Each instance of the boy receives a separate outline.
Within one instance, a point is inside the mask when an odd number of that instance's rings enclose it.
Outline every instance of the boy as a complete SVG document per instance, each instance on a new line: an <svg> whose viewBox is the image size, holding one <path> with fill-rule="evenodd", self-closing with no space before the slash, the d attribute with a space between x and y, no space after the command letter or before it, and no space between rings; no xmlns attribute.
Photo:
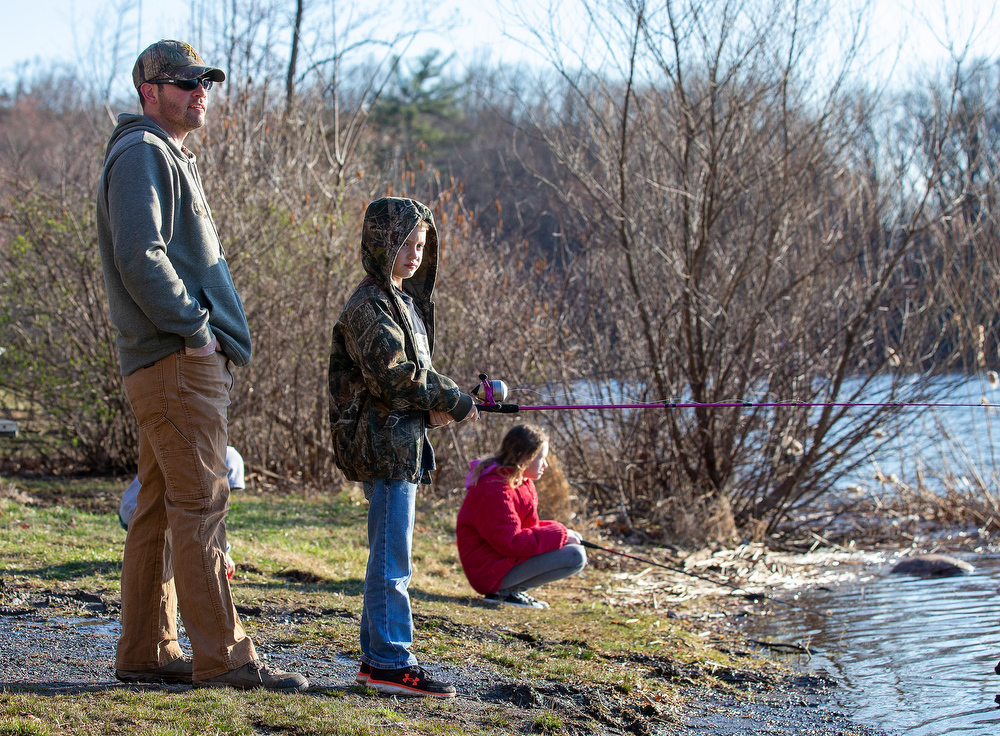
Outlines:
<svg viewBox="0 0 1000 736"><path fill-rule="evenodd" d="M411 653L413 622L407 589L411 576L410 560L417 483L430 483L429 471L435 469L433 450L426 436L426 428L479 417L471 396L460 391L452 380L436 372L431 364L434 341L434 314L431 299L437 272L439 245L432 213L426 206L409 198L383 198L367 206L362 235L362 264L367 274L350 298L334 328L329 369L331 423L335 461L348 479L362 482L369 503L368 526L369 552L360 635L362 655L357 681L384 693L452 698L456 688L429 675Z"/></svg>

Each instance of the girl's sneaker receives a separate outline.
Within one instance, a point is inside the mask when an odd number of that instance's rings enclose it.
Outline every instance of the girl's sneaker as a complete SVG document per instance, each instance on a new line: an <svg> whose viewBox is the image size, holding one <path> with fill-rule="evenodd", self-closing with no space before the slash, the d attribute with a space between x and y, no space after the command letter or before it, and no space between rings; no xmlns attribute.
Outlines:
<svg viewBox="0 0 1000 736"><path fill-rule="evenodd" d="M367 685L369 679L371 674L371 666L367 663L363 661L360 661L359 670L356 676L356 682L360 685Z"/></svg>
<svg viewBox="0 0 1000 736"><path fill-rule="evenodd" d="M526 593L522 592L520 595L530 601L531 601L533 607L542 609L546 609L550 607L548 603L544 601L537 599Z"/></svg>
<svg viewBox="0 0 1000 736"><path fill-rule="evenodd" d="M452 698L456 696L456 689L451 685L435 678L422 667L415 665L404 668L387 670L371 667L370 674L367 681L367 685L381 693L388 694L410 696L427 696L441 698Z"/></svg>
<svg viewBox="0 0 1000 736"><path fill-rule="evenodd" d="M515 607L539 609L548 608L548 604L542 601L539 601L524 592L514 592L504 596L498 593L486 595L485 600L490 603Z"/></svg>

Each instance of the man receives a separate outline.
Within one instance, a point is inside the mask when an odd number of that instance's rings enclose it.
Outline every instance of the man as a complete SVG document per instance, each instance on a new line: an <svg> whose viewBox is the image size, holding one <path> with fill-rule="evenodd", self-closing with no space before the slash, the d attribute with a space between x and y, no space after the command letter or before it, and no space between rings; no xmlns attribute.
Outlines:
<svg viewBox="0 0 1000 736"><path fill-rule="evenodd" d="M197 687L263 688L295 692L309 687L304 677L263 666L240 622L233 603L225 563L228 487L226 462L227 410L233 379L230 365L247 365L251 355L251 341L242 303L236 292L204 194L195 158L183 145L186 135L204 125L212 83L226 80L223 70L205 65L195 50L183 42L164 40L149 46L137 59L132 75L144 114L122 114L108 144L97 200L98 242L126 392L140 427L138 473L141 489L130 522L122 566L122 630L116 652L116 677L125 682L191 682ZM185 656L177 643L177 607L191 642L192 657Z"/></svg>

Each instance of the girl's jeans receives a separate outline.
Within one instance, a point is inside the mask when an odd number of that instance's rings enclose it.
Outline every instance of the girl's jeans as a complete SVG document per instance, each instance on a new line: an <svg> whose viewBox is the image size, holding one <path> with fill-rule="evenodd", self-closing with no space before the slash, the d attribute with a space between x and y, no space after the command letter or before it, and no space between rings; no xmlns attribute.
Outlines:
<svg viewBox="0 0 1000 736"><path fill-rule="evenodd" d="M416 484L394 479L376 479L364 482L364 493L369 502L368 519L369 558L366 572L360 637L363 661L378 669L397 669L417 664L417 658L409 651L413 637L413 624L407 587L411 579L411 553L415 511Z"/></svg>
<svg viewBox="0 0 1000 736"><path fill-rule="evenodd" d="M235 609L226 572L225 550L229 487L225 460L227 441L227 408L233 379L223 354L190 357L179 351L124 377L125 389L139 426L138 476L141 487L129 525L122 566L121 597L121 633L116 652L116 669L135 671L160 668L183 655L177 641L176 618L178 607L192 646L194 679L207 679L238 668L257 657L253 643L244 630Z"/></svg>
<svg viewBox="0 0 1000 736"><path fill-rule="evenodd" d="M536 555L512 568L503 578L498 593L502 596L531 589L553 581L565 578L580 572L586 564L587 558L585 550L581 545L567 544L560 549Z"/></svg>

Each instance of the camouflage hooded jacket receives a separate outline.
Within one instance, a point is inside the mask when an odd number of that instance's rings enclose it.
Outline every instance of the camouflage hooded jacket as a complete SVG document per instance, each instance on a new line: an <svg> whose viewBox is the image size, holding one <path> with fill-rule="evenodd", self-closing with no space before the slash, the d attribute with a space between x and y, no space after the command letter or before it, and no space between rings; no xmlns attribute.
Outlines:
<svg viewBox="0 0 1000 736"><path fill-rule="evenodd" d="M421 203L405 198L383 198L370 204L365 213L361 245L363 266L367 275L353 293L334 327L329 368L330 412L335 461L349 480L360 481L387 478L415 483L430 483L428 469L433 469L433 453L425 437L429 410L446 412L459 421L470 412L473 401L449 378L419 364L409 309L392 284L391 275L396 256L412 230L421 220L429 225L421 265L413 276L403 281L403 290L412 297L425 325L430 353L434 346L434 306L431 300L438 265L439 245L431 211Z"/></svg>

